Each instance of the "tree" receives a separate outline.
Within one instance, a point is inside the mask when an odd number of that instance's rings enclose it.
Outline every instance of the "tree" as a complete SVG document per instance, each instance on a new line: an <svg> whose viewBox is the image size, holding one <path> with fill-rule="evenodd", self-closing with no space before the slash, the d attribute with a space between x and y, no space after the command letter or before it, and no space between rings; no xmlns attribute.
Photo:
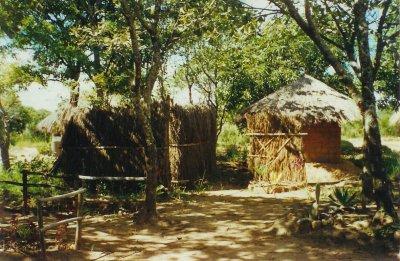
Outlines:
<svg viewBox="0 0 400 261"><path fill-rule="evenodd" d="M3 65L0 68L0 147L3 169L7 170L11 167L9 153L11 132L22 132L29 120L29 115L26 109L21 105L15 87L17 85L22 86L32 81L33 80L26 71L30 67L20 67L13 65L7 65L7 67Z"/></svg>
<svg viewBox="0 0 400 261"><path fill-rule="evenodd" d="M93 1L89 0L75 1L55 1L51 0L35 1L6 0L0 2L0 13L4 18L0 20L0 28L9 38L11 48L27 48L33 51L34 59L39 66L37 74L43 75L41 84L45 84L49 81L59 81L71 89L70 106L77 106L80 92L79 80L83 72L95 85L98 99L104 101L107 88L106 84L110 85L110 90L114 90L116 74L123 75L120 70L114 70L117 68L126 69L126 66L121 66L121 57L124 57L120 47L117 52L110 51L110 49L119 47L114 45L109 47L105 41L93 41L99 33L106 34L108 29L107 25L114 21L110 21L108 15L113 12L114 5L112 1ZM118 88L127 81L118 81ZM101 22L107 19L107 24Z"/></svg>
<svg viewBox="0 0 400 261"><path fill-rule="evenodd" d="M308 73L312 74L331 82L331 77L325 73L329 66L313 43L297 27L294 23L286 18L260 22L247 22L232 36L229 32L219 31L217 35L212 35L205 39L196 42L186 47L181 51L184 63L178 68L172 81L173 85L189 89L189 97L193 89L204 96L206 103L216 110L220 129L225 120L233 120L239 111L297 78L300 73L300 69L304 69ZM230 24L231 27L237 28L238 24ZM246 30L246 26L251 28Z"/></svg>
<svg viewBox="0 0 400 261"><path fill-rule="evenodd" d="M156 207L156 190L157 150L151 126L152 93L163 65L169 53L181 43L189 41L195 37L202 35L205 31L214 29L213 24L209 22L211 17L226 17L232 12L240 13L240 5L235 1L167 1L157 0L152 3L140 1L120 0L119 8L122 12L129 35L130 45L133 61L131 69L132 75L129 86L129 95L134 108L138 116L138 120L143 129L146 160L146 207L142 215L149 220L157 218Z"/></svg>
<svg viewBox="0 0 400 261"><path fill-rule="evenodd" d="M291 17L318 48L326 60L333 68L345 87L347 92L359 106L363 118L364 146L363 193L367 196L375 199L378 205L382 204L386 212L397 219L390 192L390 182L384 173L382 156L381 139L376 108L375 88L374 84L381 69L383 55L388 46L397 41L400 31L396 31L394 28L398 22L397 4L392 0L378 1L359 0L355 1L312 1L306 0L300 4L298 1L284 0L270 0L274 5L278 7L281 12ZM299 5L304 7L304 14L298 10Z"/></svg>

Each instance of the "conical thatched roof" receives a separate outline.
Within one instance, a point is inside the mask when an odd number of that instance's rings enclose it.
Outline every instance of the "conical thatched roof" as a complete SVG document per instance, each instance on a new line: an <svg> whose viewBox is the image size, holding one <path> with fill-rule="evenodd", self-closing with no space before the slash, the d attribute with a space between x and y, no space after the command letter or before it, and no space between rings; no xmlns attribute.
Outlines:
<svg viewBox="0 0 400 261"><path fill-rule="evenodd" d="M83 108L77 107L73 107L67 106L65 108L52 113L37 124L36 129L39 131L50 134L62 134L64 130L63 130L65 125L66 125L74 113L76 113Z"/></svg>
<svg viewBox="0 0 400 261"><path fill-rule="evenodd" d="M279 119L293 121L302 125L309 125L321 122L340 122L348 120L353 121L361 118L359 110L354 101L348 97L336 91L322 82L306 74L305 76L269 95L255 103L241 112L242 117L246 114L266 113Z"/></svg>
<svg viewBox="0 0 400 261"><path fill-rule="evenodd" d="M394 126L395 125L399 125L400 127L400 110L398 111L392 115L389 121L390 125Z"/></svg>
<svg viewBox="0 0 400 261"><path fill-rule="evenodd" d="M48 133L53 133L56 125L59 118L59 113L55 112L53 112L42 120L36 125L36 129L41 132Z"/></svg>

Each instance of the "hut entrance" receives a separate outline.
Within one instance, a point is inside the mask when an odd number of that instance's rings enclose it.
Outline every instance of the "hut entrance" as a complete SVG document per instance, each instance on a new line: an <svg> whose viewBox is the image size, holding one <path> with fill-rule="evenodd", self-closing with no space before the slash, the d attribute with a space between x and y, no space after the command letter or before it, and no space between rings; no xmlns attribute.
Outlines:
<svg viewBox="0 0 400 261"><path fill-rule="evenodd" d="M250 136L251 140L250 154L248 156L248 164L249 168L254 174L254 179L258 181L266 181L270 183L299 182L303 182L305 179L304 160L301 154L302 137L307 135L307 133L249 133L246 135Z"/></svg>

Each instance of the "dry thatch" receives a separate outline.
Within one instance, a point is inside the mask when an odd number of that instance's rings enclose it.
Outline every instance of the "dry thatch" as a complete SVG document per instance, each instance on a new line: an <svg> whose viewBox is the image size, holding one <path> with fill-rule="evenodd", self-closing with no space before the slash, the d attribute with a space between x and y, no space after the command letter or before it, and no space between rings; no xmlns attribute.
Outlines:
<svg viewBox="0 0 400 261"><path fill-rule="evenodd" d="M111 110L106 110L83 108L72 108L64 111L60 119L63 132L62 144L63 150L61 165L63 171L73 176L79 175L96 176L127 176L132 177L145 176L145 153L143 129L138 123L135 112L127 108L115 108ZM170 106L169 101L159 103L153 103L152 112L152 128L158 150L158 157L157 170L160 183L169 186L171 181L171 171L175 180L186 180L195 181L214 172L216 163L215 148L216 143L215 138L215 115L211 110L200 107L185 108L178 106Z"/></svg>
<svg viewBox="0 0 400 261"><path fill-rule="evenodd" d="M391 116L389 121L390 125L395 126L396 126L396 125L400 127L400 110L398 111Z"/></svg>
<svg viewBox="0 0 400 261"><path fill-rule="evenodd" d="M53 112L42 120L36 125L36 129L41 132L49 134L54 133L56 128L57 122L59 119L59 113L55 112Z"/></svg>
<svg viewBox="0 0 400 261"><path fill-rule="evenodd" d="M216 122L215 113L210 109L198 106L186 107L176 105L171 108L169 140L170 140L171 174L175 180L187 180L194 181L206 177L210 177L211 174L215 172L216 164Z"/></svg>
<svg viewBox="0 0 400 261"><path fill-rule="evenodd" d="M248 157L248 167L253 172L255 181L267 181L272 183L293 182L301 182L305 180L304 158L301 152L303 144L303 140L301 136L252 136L251 139ZM281 125L278 119L265 113L260 113L256 114L246 114L247 126L250 133L295 133L295 127L288 125Z"/></svg>
<svg viewBox="0 0 400 261"><path fill-rule="evenodd" d="M145 166L145 151L142 129L137 122L135 112L127 108L115 108L111 110L107 110L83 108L72 108L64 112L61 120L65 125L62 141L63 153L61 157L61 167L68 175L107 176L121 176L136 177L145 176L144 166ZM164 161L168 161L168 152L166 139L168 131L168 118L162 115L162 108L163 104L154 103L153 109L152 124L153 131L158 149L158 169L160 181L167 185L169 180L169 164Z"/></svg>
<svg viewBox="0 0 400 261"><path fill-rule="evenodd" d="M310 76L306 76L288 85L260 100L243 111L241 115L245 117L251 138L250 150L248 157L248 165L254 174L256 180L275 183L286 182L305 182L305 154L313 151L303 152L305 140L300 132L314 135L316 146L311 146L316 154L322 153L324 145L319 142L327 142L325 148L339 148L339 152L334 154L340 154L340 147L327 143L337 141L337 134L340 143L340 130L333 132L319 133L314 130L316 125L320 126L327 125L331 129L341 122L347 120L355 120L360 118L359 109L351 99ZM328 137L334 133L336 137ZM325 131L326 128L318 128Z"/></svg>
<svg viewBox="0 0 400 261"><path fill-rule="evenodd" d="M64 128L69 121L72 116L80 111L86 109L83 107L69 107L69 106L57 111L52 113L45 118L37 124L36 129L41 132L49 134L61 134L64 132Z"/></svg>
<svg viewBox="0 0 400 261"><path fill-rule="evenodd" d="M352 99L336 91L322 82L310 76L307 75L302 78L288 85L269 95L242 111L241 115L265 112L274 117L282 121L290 121L302 125L312 125L321 122L341 122L345 120L350 121L360 119L360 113L358 108Z"/></svg>

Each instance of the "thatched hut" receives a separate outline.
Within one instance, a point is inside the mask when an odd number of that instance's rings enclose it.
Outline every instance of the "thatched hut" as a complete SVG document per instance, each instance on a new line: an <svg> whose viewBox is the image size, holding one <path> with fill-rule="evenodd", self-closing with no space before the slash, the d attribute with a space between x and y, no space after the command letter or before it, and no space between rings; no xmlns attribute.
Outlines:
<svg viewBox="0 0 400 261"><path fill-rule="evenodd" d="M50 114L42 120L36 125L36 129L41 132L48 134L54 134L55 130L55 128L59 119L59 113L55 112L54 112Z"/></svg>
<svg viewBox="0 0 400 261"><path fill-rule="evenodd" d="M304 162L328 162L332 163L340 161L340 152L341 132L340 125L342 121L359 119L360 113L355 103L348 97L336 91L322 82L307 75L302 78L284 87L260 100L244 110L241 114L246 120L251 142L248 158L249 168L254 172L256 179L274 182L291 181L305 181Z"/></svg>
<svg viewBox="0 0 400 261"><path fill-rule="evenodd" d="M51 134L55 136L58 136L63 134L64 130L64 128L73 115L80 111L84 109L88 109L90 107L80 107L82 106L76 107L67 106L62 109L58 109L57 111L53 112L43 119L36 125L36 129L42 133Z"/></svg>

